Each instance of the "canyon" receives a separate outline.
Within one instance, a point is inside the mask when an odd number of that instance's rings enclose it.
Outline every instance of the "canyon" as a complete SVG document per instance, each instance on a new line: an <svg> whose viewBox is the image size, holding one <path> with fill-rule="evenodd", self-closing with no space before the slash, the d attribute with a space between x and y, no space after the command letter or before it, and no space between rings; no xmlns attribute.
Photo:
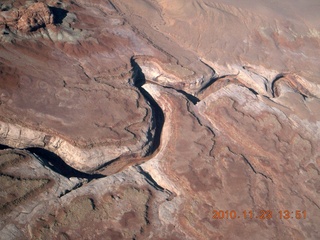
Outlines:
<svg viewBox="0 0 320 240"><path fill-rule="evenodd" d="M315 0L307 1L274 1L192 0L188 1L148 0L125 1L121 0L43 0L39 1L5 0L0 5L0 239L220 239L320 239L320 73L319 62L320 48L319 3Z"/></svg>

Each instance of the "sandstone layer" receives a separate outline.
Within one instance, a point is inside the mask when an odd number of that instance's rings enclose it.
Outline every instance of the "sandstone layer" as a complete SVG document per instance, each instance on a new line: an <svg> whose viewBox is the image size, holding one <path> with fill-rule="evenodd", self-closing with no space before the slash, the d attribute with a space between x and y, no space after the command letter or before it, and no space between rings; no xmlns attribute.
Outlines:
<svg viewBox="0 0 320 240"><path fill-rule="evenodd" d="M153 0L35 1L16 0L0 2L0 48L0 239L191 239L320 239L320 85L319 58L320 52L319 3L315 0L306 2L275 1L271 3L263 1L200 0L182 1Z"/></svg>

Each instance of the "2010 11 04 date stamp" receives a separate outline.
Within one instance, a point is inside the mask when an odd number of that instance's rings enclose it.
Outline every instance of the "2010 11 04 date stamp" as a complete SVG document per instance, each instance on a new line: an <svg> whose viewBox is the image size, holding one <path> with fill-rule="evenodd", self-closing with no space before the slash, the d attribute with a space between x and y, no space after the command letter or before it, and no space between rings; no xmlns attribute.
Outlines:
<svg viewBox="0 0 320 240"><path fill-rule="evenodd" d="M233 219L231 220L238 219L255 219L266 220L276 218L285 220L294 219L298 220L302 220L307 218L307 211L305 210L296 210L292 211L286 210L279 210L275 211L269 210L261 210L257 211L249 210L239 211L241 212L234 210L213 210L213 214L212 218L215 219L219 220L226 219Z"/></svg>

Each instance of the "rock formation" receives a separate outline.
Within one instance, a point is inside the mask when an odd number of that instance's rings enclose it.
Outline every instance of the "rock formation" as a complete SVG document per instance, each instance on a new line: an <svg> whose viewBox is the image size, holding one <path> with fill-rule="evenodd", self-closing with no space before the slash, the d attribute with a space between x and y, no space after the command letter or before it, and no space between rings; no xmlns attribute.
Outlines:
<svg viewBox="0 0 320 240"><path fill-rule="evenodd" d="M16 1L1 2L0 23L1 29L0 43L0 239L261 239L319 239L320 209L320 114L320 71L318 58L320 51L319 5L316 0L294 5L288 1L231 1L227 0L155 1L148 0L126 1L101 0L87 1Z"/></svg>
<svg viewBox="0 0 320 240"><path fill-rule="evenodd" d="M48 7L44 3L38 2L40 3L34 3L34 4L30 6L24 11L19 12L19 15L21 15L18 20L17 24L17 28L19 31L26 32L30 32L38 30L39 28L43 28L50 24L53 24L53 16Z"/></svg>

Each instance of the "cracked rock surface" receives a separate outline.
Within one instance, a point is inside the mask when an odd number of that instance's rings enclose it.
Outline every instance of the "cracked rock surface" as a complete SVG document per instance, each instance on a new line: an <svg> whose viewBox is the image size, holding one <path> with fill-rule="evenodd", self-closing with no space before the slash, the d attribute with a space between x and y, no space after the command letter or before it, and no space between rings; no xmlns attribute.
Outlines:
<svg viewBox="0 0 320 240"><path fill-rule="evenodd" d="M39 1L9 0L0 4L0 239L204 239L320 239L320 77L318 57L320 53L319 3L315 0L293 4L288 1L258 1L200 0L182 1L152 0L120 1L108 0Z"/></svg>

